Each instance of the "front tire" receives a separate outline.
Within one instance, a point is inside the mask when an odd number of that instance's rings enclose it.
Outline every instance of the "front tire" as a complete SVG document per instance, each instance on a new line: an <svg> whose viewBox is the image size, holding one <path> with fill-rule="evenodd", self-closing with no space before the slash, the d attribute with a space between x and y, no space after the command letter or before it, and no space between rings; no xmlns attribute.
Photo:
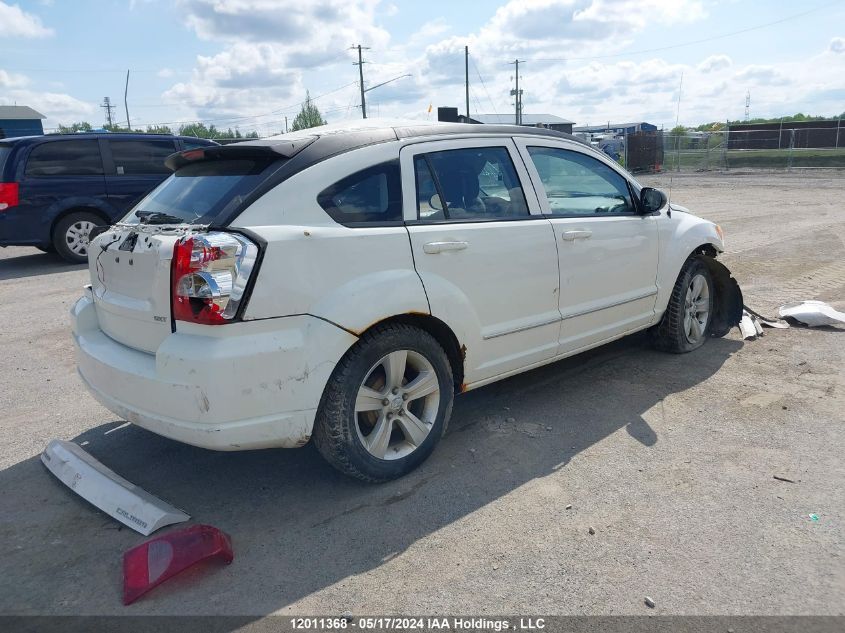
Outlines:
<svg viewBox="0 0 845 633"><path fill-rule="evenodd" d="M451 367L445 352L435 338L423 330L403 324L389 324L367 333L350 349L337 365L324 392L315 421L314 444L329 463L345 474L369 482L383 482L403 476L415 468L428 457L445 431L451 413L454 393Z"/></svg>
<svg viewBox="0 0 845 633"><path fill-rule="evenodd" d="M710 335L714 310L714 285L710 271L700 255L694 255L687 260L682 268L674 287L666 310L661 321L652 332L652 342L657 349L673 353L684 353L692 351L702 346Z"/></svg>
<svg viewBox="0 0 845 633"><path fill-rule="evenodd" d="M57 253L66 260L72 263L87 263L90 234L95 227L104 223L100 217L90 212L75 212L64 217L56 225L53 235L53 244Z"/></svg>

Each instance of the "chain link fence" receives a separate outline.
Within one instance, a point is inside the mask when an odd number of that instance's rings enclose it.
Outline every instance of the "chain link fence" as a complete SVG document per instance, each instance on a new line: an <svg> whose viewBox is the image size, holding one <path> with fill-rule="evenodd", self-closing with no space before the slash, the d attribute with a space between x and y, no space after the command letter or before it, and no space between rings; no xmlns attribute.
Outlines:
<svg viewBox="0 0 845 633"><path fill-rule="evenodd" d="M725 130L713 132L689 132L679 135L662 132L646 132L626 135L624 139L624 151L619 160L633 173L672 171L679 172L745 170L749 169L780 170L830 168L845 168L845 124L844 126L794 129L759 129Z"/></svg>

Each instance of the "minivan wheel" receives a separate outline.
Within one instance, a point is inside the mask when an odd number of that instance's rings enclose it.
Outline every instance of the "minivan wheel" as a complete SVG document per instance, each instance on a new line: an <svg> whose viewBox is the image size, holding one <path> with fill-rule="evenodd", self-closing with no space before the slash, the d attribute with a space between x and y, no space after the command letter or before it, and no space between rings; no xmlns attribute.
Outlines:
<svg viewBox="0 0 845 633"><path fill-rule="evenodd" d="M652 341L657 349L674 353L685 353L701 347L706 341L710 334L714 309L714 286L709 269L699 256L693 256L686 261L675 284L669 303L660 323L652 332Z"/></svg>
<svg viewBox="0 0 845 633"><path fill-rule="evenodd" d="M87 262L89 239L90 234L97 225L103 224L102 218L92 213L78 212L70 214L59 221L54 229L53 242L56 252L66 260L73 263L82 263Z"/></svg>
<svg viewBox="0 0 845 633"><path fill-rule="evenodd" d="M381 482L400 477L413 469L428 457L445 431L452 409L454 391L451 367L443 348L428 332L403 324L389 324L367 333L350 349L337 365L324 392L315 422L314 441L324 458L343 473L368 482Z"/></svg>

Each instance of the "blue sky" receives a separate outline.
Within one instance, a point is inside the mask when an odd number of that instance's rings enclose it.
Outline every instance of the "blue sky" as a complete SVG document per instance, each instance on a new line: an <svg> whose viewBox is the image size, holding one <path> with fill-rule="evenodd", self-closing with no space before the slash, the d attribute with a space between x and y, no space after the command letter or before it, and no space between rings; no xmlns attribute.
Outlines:
<svg viewBox="0 0 845 633"><path fill-rule="evenodd" d="M350 44L366 43L365 86L408 73L413 75L367 93L370 115L427 118L428 104L464 107L463 46L470 45L471 112L511 112L512 59L519 56L525 113L552 113L582 124L618 120L647 120L663 126L674 126L679 85L683 76L679 121L688 125L743 116L746 90L751 93L751 116L779 116L799 111L832 116L845 110L845 1L629 0L516 0L495 2L370 0L35 0L14 2L0 0L0 103L26 104L47 115L46 127L83 119L100 125L104 112L98 105L107 94L118 107L116 117L124 122L123 94L126 68L131 69L128 103L133 126L199 120L263 134L278 132L296 113L307 89L330 121L359 116L357 76Z"/></svg>

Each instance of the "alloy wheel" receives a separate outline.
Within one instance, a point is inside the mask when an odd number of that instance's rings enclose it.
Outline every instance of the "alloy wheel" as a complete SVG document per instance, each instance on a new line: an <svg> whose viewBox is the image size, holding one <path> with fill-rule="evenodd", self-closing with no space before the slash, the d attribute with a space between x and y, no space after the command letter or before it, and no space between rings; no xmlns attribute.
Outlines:
<svg viewBox="0 0 845 633"><path fill-rule="evenodd" d="M692 343L700 341L705 334L710 314L710 290L708 282L703 274L696 274L690 281L686 293L684 315L684 330L687 340Z"/></svg>
<svg viewBox="0 0 845 633"><path fill-rule="evenodd" d="M355 406L355 424L359 439L366 450L374 457L385 460L399 459L408 455L421 446L428 436L436 420L440 402L440 390L438 378L432 363L419 353L409 350L396 350L382 357L367 373L358 391Z"/></svg>

